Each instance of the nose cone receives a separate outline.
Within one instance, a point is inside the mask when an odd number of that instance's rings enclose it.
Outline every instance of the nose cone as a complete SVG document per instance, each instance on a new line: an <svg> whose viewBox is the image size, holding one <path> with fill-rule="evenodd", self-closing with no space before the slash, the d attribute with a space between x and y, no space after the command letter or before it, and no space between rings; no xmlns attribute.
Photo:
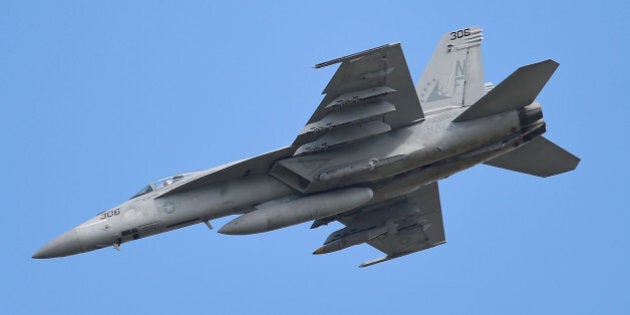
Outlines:
<svg viewBox="0 0 630 315"><path fill-rule="evenodd" d="M32 257L33 258L38 259L53 258L66 256L76 254L83 252L83 251L76 229L72 229L57 237L37 251Z"/></svg>

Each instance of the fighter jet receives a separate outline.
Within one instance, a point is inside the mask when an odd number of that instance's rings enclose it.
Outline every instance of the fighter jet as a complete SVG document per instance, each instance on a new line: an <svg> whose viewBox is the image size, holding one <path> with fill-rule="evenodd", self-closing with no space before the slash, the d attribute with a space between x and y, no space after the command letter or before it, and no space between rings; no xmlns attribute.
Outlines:
<svg viewBox="0 0 630 315"><path fill-rule="evenodd" d="M418 84L414 87L400 44L393 43L314 65L318 68L341 64L323 92L324 98L291 145L251 158L203 171L175 175L150 184L122 204L101 213L54 239L35 253L32 258L52 258L77 254L112 246L117 249L124 243L203 222L212 230L211 220L227 216L238 216L219 229L219 233L233 235L260 233L311 221L313 229L337 220L346 227L332 233L313 254L326 254L356 245L366 243L385 253L384 257L362 263L362 268L446 243L438 187L439 180L480 163L542 177L547 177L575 169L580 159L543 137L546 127L540 104L534 100L559 65L550 59L521 67L495 87L484 82L481 56L482 28L468 27L444 34Z"/></svg>

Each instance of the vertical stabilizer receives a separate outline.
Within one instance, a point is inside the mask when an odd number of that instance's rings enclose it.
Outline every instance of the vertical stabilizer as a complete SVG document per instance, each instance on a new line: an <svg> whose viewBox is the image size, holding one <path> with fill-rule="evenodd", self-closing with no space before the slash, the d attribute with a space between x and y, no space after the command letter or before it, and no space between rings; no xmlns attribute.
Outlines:
<svg viewBox="0 0 630 315"><path fill-rule="evenodd" d="M482 29L478 27L470 27L449 32L442 37L416 88L422 106L425 111L429 111L450 106L473 105L484 93L483 70L481 53Z"/></svg>

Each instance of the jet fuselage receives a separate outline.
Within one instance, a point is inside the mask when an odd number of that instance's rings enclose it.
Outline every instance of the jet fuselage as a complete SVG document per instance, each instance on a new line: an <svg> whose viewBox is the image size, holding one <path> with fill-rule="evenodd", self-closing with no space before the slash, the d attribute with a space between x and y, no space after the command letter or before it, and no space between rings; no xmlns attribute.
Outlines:
<svg viewBox="0 0 630 315"><path fill-rule="evenodd" d="M377 161L372 169L364 172L342 172L323 186L329 189L336 189L352 186L370 187L373 192L372 204L412 192L423 186L517 148L544 132L545 127L539 105L534 103L523 109L494 115L472 122L468 121L452 123L453 118L463 112L465 108L453 108L430 115L415 124L334 150L319 154L310 155L311 158L322 158L332 164L352 166L347 156L370 157L377 160L385 160L389 157L397 157L394 161L380 166ZM129 200L118 206L103 212L56 238L37 252L33 257L38 258L62 257L112 246L118 249L122 243L204 222L223 217L252 211L258 205L271 201L304 196L273 176L264 174L220 183L159 198L160 190L154 191ZM225 229L224 234L249 234L242 231ZM429 134L433 137L422 137Z"/></svg>
<svg viewBox="0 0 630 315"><path fill-rule="evenodd" d="M60 257L112 246L118 250L123 243L203 222L211 229L210 220L232 215L239 215L220 228L219 233L233 235L260 233L311 221L314 228L336 221L344 225L342 229L332 232L315 254L326 254L365 242L387 255L364 263L360 267L370 266L446 243L438 185L439 180L480 163L536 176L547 177L576 169L580 159L542 136L546 129L540 105L535 99L560 64L550 59L520 67L495 87L484 81L481 53L482 29L475 26L448 32L442 36L420 80L414 85L400 43L392 43L317 64L316 69L339 63L337 70L323 91L324 97L292 144L280 149L208 170L168 177L150 184L123 204L102 213L51 241L34 254L34 258Z"/></svg>

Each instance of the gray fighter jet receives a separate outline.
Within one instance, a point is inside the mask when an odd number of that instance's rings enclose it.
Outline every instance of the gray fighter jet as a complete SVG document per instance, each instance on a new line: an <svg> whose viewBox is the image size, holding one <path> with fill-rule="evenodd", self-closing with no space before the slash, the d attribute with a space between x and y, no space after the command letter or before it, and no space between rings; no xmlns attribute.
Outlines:
<svg viewBox="0 0 630 315"><path fill-rule="evenodd" d="M320 68L340 63L339 68L324 90L325 97L291 145L259 156L204 171L176 175L150 184L124 203L101 213L54 239L35 253L32 258L49 258L67 256L112 246L117 249L126 242L200 223L212 228L210 220L232 215L239 215L220 229L218 233L234 235L260 233L311 221L313 229L337 220L346 226L331 234L314 254L323 254L366 243L385 253L385 257L362 263L362 267L371 265L443 244L445 239L437 181L480 163L538 176L546 177L575 169L580 159L541 136L547 130L540 104L533 101L559 65L554 60L548 60L521 67L495 87L483 81L481 50L482 28L470 27L449 32L442 37L419 83L414 87L400 44L393 43L315 65Z"/></svg>

